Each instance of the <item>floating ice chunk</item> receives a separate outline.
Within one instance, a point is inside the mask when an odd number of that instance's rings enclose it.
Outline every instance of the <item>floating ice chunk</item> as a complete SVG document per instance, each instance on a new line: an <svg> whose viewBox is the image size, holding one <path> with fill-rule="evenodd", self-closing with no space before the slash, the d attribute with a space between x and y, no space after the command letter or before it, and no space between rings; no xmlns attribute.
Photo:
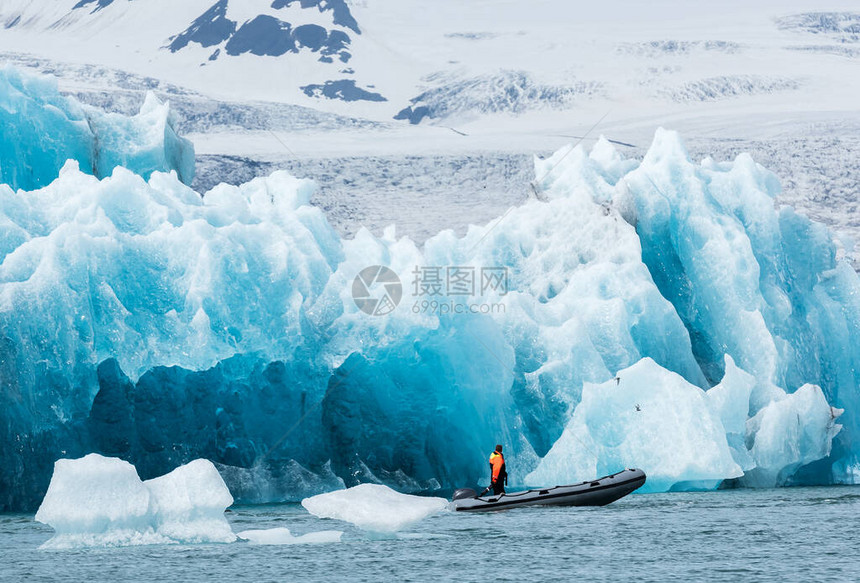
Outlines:
<svg viewBox="0 0 860 583"><path fill-rule="evenodd" d="M238 533L239 538L247 540L253 544L264 545L285 545L308 544L319 544L340 542L343 532L341 531L330 530L313 532L298 536L292 535L289 529L281 527L261 530L247 530Z"/></svg>
<svg viewBox="0 0 860 583"><path fill-rule="evenodd" d="M526 477L527 484L542 486L574 483L614 472L627 467L643 468L649 478L643 491L664 491L677 487L714 487L723 479L742 476L742 470L733 459L719 415L711 408L706 393L677 374L663 368L647 357L617 374L619 378L600 384L585 384L581 400L563 434L533 472Z"/></svg>
<svg viewBox="0 0 860 583"><path fill-rule="evenodd" d="M36 515L36 520L54 528L56 534L43 547L64 548L88 546L121 546L145 544L233 542L236 538L223 515L224 509L232 503L232 498L214 466L208 460L196 460L162 477L142 482L133 466L123 460L90 454L80 459L63 459L56 462L54 474L46 496Z"/></svg>
<svg viewBox="0 0 860 583"><path fill-rule="evenodd" d="M237 539L224 515L224 510L233 503L233 498L214 465L208 460L198 459L178 468L166 475L144 482L151 493L153 502L156 509L155 524L157 531L170 539L187 543L220 542L231 542Z"/></svg>
<svg viewBox="0 0 860 583"><path fill-rule="evenodd" d="M56 534L45 546L56 548L64 548L76 546L119 546L160 542L166 542L155 533L152 523L151 492L141 481L134 466L120 459L103 457L97 454L90 454L78 460L62 459L55 462L54 473L46 495L34 519L52 527Z"/></svg>
<svg viewBox="0 0 860 583"><path fill-rule="evenodd" d="M442 498L416 496L399 493L386 486L377 484L361 484L351 488L310 497L302 501L302 506L316 517L336 519L351 523L364 530L375 532L390 533L398 531L446 509L449 501Z"/></svg>

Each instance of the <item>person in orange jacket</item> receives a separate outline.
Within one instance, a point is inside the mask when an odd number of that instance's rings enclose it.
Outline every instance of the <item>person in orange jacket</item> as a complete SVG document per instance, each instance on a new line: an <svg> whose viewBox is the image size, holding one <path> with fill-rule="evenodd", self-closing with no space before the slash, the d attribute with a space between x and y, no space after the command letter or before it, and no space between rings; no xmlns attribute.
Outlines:
<svg viewBox="0 0 860 583"><path fill-rule="evenodd" d="M507 483L507 474L505 461L502 451L503 448L501 444L495 446L495 451L489 456L489 462L491 469L491 487L495 495L505 494L505 489L504 487Z"/></svg>

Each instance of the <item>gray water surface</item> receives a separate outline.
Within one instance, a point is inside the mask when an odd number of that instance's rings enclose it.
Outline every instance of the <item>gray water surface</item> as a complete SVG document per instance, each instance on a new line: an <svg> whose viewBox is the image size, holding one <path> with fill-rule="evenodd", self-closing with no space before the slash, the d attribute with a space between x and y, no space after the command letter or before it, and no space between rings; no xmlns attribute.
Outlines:
<svg viewBox="0 0 860 583"><path fill-rule="evenodd" d="M296 535L322 530L344 530L342 542L316 545L258 546L243 542L221 545L135 547L46 552L37 548L51 536L51 529L34 522L32 515L0 514L0 581L369 581L600 581L611 580L658 581L681 580L704 581L856 581L860 576L858 521L860 486L633 495L605 508L532 508L484 514L442 513L388 538L370 535L342 522L313 518L300 505L276 505L234 508L227 515L235 531L287 527Z"/></svg>

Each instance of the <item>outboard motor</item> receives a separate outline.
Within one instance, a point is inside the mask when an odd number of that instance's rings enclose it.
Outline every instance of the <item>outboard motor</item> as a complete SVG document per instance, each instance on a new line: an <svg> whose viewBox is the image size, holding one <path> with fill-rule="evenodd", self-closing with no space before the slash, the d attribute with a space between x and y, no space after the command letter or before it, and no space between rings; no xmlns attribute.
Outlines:
<svg viewBox="0 0 860 583"><path fill-rule="evenodd" d="M477 493L474 489L468 488L456 489L453 495L452 501L463 499L469 499L477 497Z"/></svg>

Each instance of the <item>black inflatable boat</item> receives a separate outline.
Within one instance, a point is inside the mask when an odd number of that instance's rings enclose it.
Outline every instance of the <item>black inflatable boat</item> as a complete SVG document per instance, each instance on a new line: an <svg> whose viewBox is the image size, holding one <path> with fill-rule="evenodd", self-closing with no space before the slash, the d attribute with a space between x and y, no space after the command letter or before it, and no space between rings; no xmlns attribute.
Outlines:
<svg viewBox="0 0 860 583"><path fill-rule="evenodd" d="M551 505L564 506L603 506L622 498L642 486L646 480L646 474L640 469L626 469L620 472L594 480L572 485L560 486L543 489L533 489L520 492L479 497L474 489L462 489L455 491L451 504L452 509L459 511L487 511L526 506Z"/></svg>

